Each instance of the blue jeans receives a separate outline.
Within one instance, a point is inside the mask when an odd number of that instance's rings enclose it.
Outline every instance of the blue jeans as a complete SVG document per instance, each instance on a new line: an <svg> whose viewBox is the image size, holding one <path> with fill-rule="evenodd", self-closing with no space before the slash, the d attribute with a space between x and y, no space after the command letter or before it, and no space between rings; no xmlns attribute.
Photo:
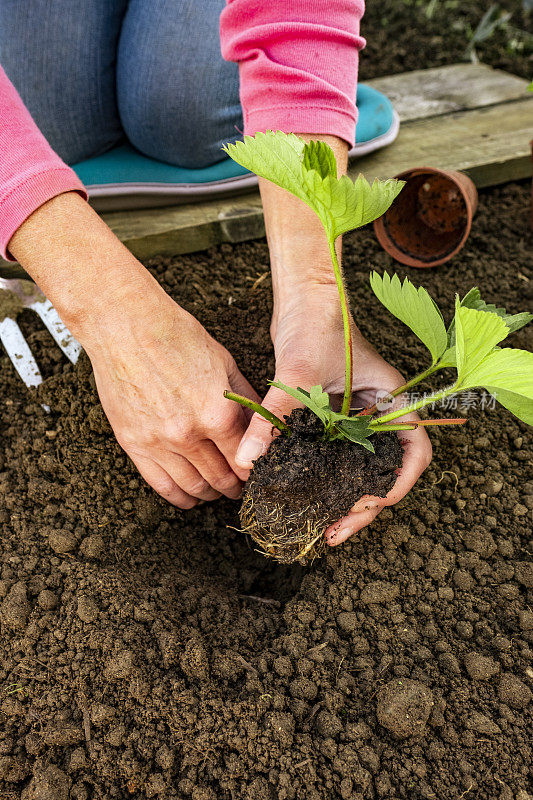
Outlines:
<svg viewBox="0 0 533 800"><path fill-rule="evenodd" d="M225 0L0 0L0 62L41 130L56 152L69 164L100 154L127 140L145 155L180 166L198 168L222 160L221 144L237 139L242 125L242 111L239 100L238 66L223 60L220 52L219 17Z"/></svg>

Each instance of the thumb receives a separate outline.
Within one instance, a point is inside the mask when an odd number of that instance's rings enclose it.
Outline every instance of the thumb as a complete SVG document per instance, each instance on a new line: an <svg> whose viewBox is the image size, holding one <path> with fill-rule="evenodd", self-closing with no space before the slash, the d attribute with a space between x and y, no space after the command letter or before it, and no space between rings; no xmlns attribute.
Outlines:
<svg viewBox="0 0 533 800"><path fill-rule="evenodd" d="M253 468L253 462L266 452L277 432L271 423L255 412L238 448L235 459L236 463L247 470ZM262 403L265 408L283 420L284 416L288 416L295 407L302 407L299 403L280 389L271 387Z"/></svg>

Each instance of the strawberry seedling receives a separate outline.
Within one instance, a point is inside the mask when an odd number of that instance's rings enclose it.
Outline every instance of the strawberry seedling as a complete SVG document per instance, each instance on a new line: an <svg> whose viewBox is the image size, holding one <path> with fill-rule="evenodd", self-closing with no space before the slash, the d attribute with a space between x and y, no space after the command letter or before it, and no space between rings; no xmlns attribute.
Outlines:
<svg viewBox="0 0 533 800"><path fill-rule="evenodd" d="M246 487L241 513L243 527L267 554L285 563L315 555L322 549L325 528L348 511L363 494L385 495L394 483L397 457L386 444L377 445L378 435L423 426L465 423L465 419L436 419L402 423L401 417L463 391L483 387L521 420L533 425L533 353L498 347L507 336L533 319L531 313L512 314L483 301L476 287L461 300L457 297L454 318L446 328L441 312L424 287L417 288L407 279L371 274L372 291L393 315L409 326L430 351L431 365L379 403L379 408L444 368L456 370L456 378L450 385L411 403L380 414L376 405L351 413L353 365L349 306L335 245L338 236L380 218L401 190L404 183L394 180L367 182L361 175L354 183L347 176L337 177L337 164L331 148L321 141L306 142L294 135L268 131L226 147L225 151L238 163L296 195L318 215L326 235L338 291L343 324L345 352L345 381L341 410L333 410L329 396L321 386L289 387L276 380L270 384L283 390L309 411L295 411L284 421L260 405L229 391L225 396L264 416L280 433L267 454L257 461ZM350 442L375 455L374 471L389 476L388 480L373 482L364 476L373 463L359 456L359 467L350 471L345 463ZM321 451L321 462L332 460L332 484L325 492L327 477L311 457L308 464L302 452L302 440ZM298 464L291 487L289 463L293 455Z"/></svg>

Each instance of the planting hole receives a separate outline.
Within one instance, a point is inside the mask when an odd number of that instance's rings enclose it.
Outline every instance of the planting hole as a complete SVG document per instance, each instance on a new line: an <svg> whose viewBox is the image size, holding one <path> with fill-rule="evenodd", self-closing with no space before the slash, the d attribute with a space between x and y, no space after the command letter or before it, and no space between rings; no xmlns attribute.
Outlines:
<svg viewBox="0 0 533 800"><path fill-rule="evenodd" d="M306 568L298 564L284 565L264 559L264 563L258 571L247 589L246 594L274 600L284 604L290 600L299 592L301 584L306 573Z"/></svg>

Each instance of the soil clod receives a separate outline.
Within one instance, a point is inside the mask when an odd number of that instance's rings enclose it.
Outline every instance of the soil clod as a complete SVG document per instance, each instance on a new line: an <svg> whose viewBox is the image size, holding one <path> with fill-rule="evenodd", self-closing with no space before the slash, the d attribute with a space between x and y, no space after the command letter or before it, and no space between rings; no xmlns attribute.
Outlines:
<svg viewBox="0 0 533 800"><path fill-rule="evenodd" d="M378 694L377 713L378 721L396 737L402 739L421 734L423 731L433 706L433 699L431 691L425 686L419 682L407 679L397 679L388 683Z"/></svg>

